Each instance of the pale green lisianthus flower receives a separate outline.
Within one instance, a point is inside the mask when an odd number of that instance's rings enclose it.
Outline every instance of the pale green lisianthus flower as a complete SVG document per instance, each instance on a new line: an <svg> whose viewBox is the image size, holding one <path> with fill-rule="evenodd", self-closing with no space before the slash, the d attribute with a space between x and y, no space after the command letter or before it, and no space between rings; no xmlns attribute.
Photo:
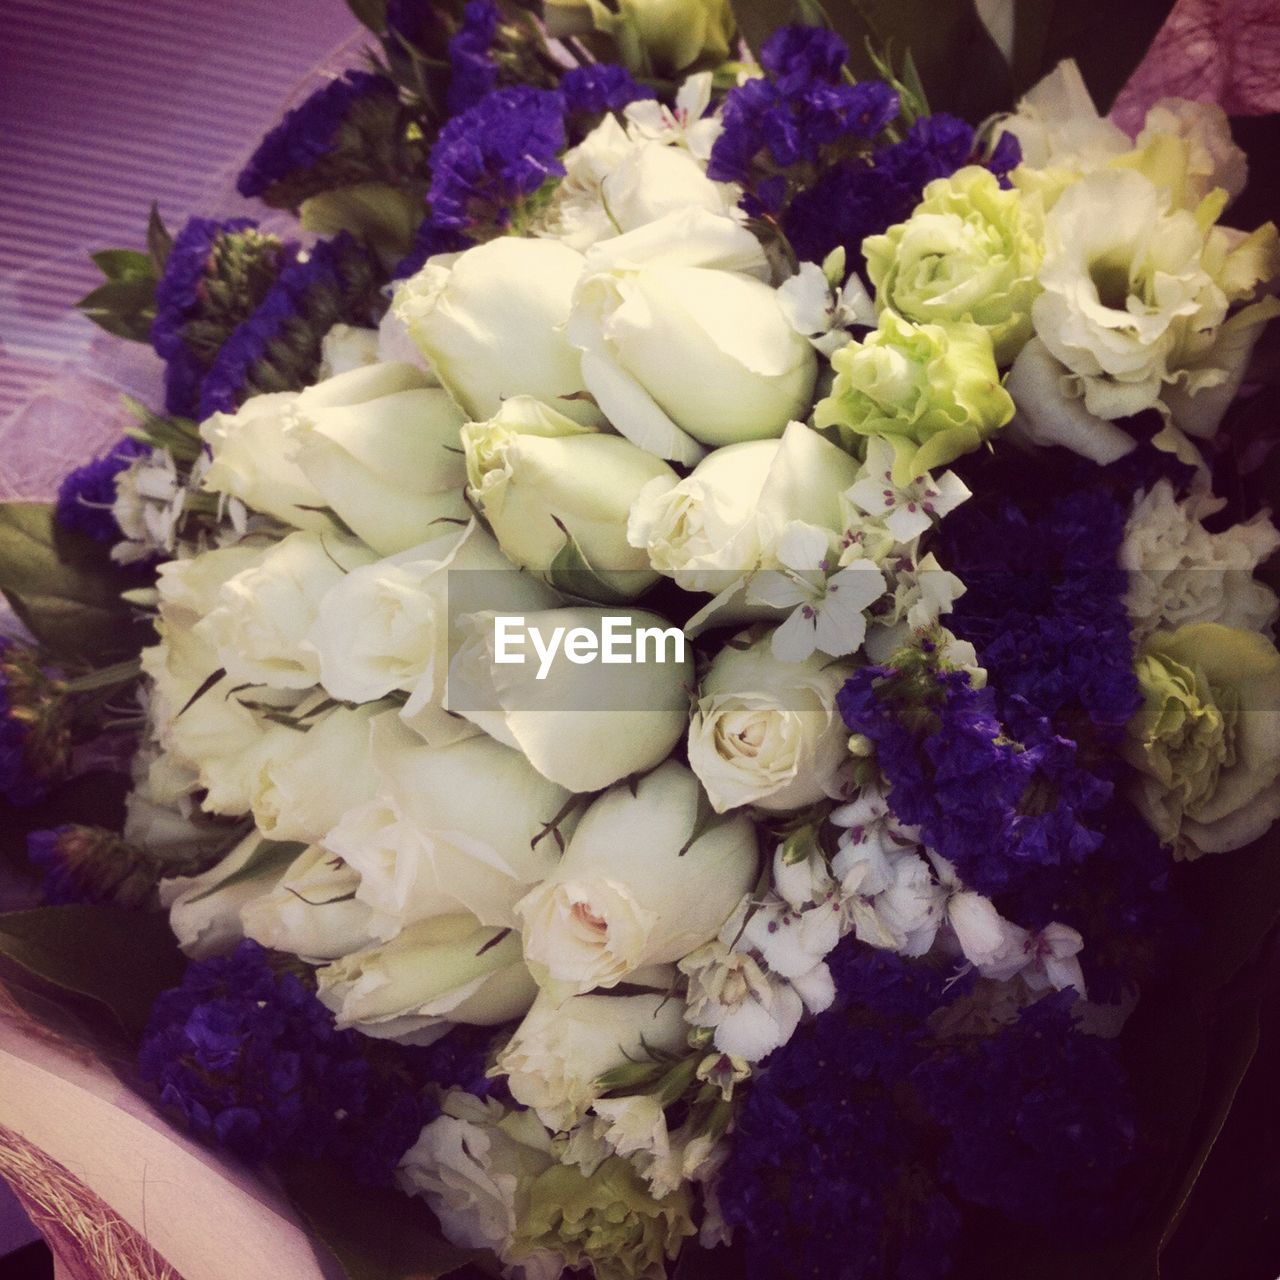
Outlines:
<svg viewBox="0 0 1280 1280"><path fill-rule="evenodd" d="M589 1264L596 1280L663 1280L666 1274L664 1260L675 1257L682 1239L694 1233L687 1189L655 1199L633 1167L623 1158L612 1157L603 1162L589 1178L577 1168L556 1164L538 1176L528 1187L529 1209L518 1221L510 1252L513 1257L550 1252L561 1255L570 1268Z"/></svg>
<svg viewBox="0 0 1280 1280"><path fill-rule="evenodd" d="M1141 775L1134 797L1139 807L1162 841L1179 844L1182 852L1221 852L1241 847L1260 836L1280 814L1280 655L1272 642L1257 633L1205 622L1154 635L1142 648L1136 664L1143 704L1129 725L1125 755Z"/></svg>
<svg viewBox="0 0 1280 1280"><path fill-rule="evenodd" d="M960 322L946 325L912 324L888 309L880 316L879 327L862 341L853 341L830 358L836 373L831 395L817 404L814 421L819 428L837 426L846 445L853 445L859 437L885 437L894 447L893 481L900 486L975 449L1013 418L1014 403L999 381L990 335L976 323Z"/></svg>
<svg viewBox="0 0 1280 1280"><path fill-rule="evenodd" d="M1043 217L1041 197L1001 188L997 178L985 168L970 165L949 177L931 182L909 219L865 240L863 247L878 306L920 323L972 322L986 329L992 340L997 365L1009 366L1032 334L1031 304L1041 288L1036 279L1043 256Z"/></svg>

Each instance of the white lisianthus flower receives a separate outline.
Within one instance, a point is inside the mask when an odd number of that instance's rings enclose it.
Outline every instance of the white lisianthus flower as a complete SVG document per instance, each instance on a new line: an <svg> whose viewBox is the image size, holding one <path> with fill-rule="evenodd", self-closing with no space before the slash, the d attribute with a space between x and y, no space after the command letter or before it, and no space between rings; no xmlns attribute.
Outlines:
<svg viewBox="0 0 1280 1280"><path fill-rule="evenodd" d="M545 990L539 995L497 1060L515 1100L534 1109L541 1121L552 1131L565 1131L580 1120L599 1096L599 1078L612 1069L643 1059L652 1052L675 1053L685 1047L686 1031L683 1001L665 991L623 996L582 994L562 1001Z"/></svg>
<svg viewBox="0 0 1280 1280"><path fill-rule="evenodd" d="M1155 631L1204 622L1269 634L1280 610L1280 601L1272 589L1252 577L1256 567L1280 549L1280 535L1264 510L1245 522L1211 534L1202 522L1225 507L1226 500L1215 498L1202 478L1186 499L1178 500L1170 481L1163 479L1135 499L1119 554L1119 566L1130 573L1126 601L1135 637L1141 639Z"/></svg>
<svg viewBox="0 0 1280 1280"><path fill-rule="evenodd" d="M529 1202L529 1188L536 1178L556 1164L550 1136L531 1111L508 1110L492 1099L483 1100L461 1090L452 1090L443 1098L441 1115L423 1129L417 1141L401 1158L396 1175L397 1186L406 1194L422 1196L438 1219L446 1238L459 1247L490 1250L524 1280L558 1280L565 1270L564 1258L550 1251L522 1252L518 1259L511 1252L512 1242Z"/></svg>
<svg viewBox="0 0 1280 1280"><path fill-rule="evenodd" d="M302 644L316 619L322 597L342 580L346 573L377 558L361 542L335 533L296 532L270 548L259 561L222 583L215 605L194 628L195 634L216 650L219 665L234 682L268 686L277 689L307 689L318 683L319 665L316 653Z"/></svg>
<svg viewBox="0 0 1280 1280"><path fill-rule="evenodd" d="M389 940L403 927L434 916L466 912L486 926L514 926L516 901L554 870L562 845L573 834L577 815L564 812L570 794L536 773L519 754L482 735L436 749L426 747L395 721L378 721L369 754L380 781L374 798L348 808L325 837L325 846L339 854L360 877L354 896L372 911L371 934Z"/></svg>
<svg viewBox="0 0 1280 1280"><path fill-rule="evenodd" d="M537 991L521 957L519 936L509 930L485 927L469 915L436 916L407 927L389 942L354 952L316 969L318 999L335 1014L338 1028L354 1027L372 1037L413 1044L430 1044L455 1024L498 1025L526 1012Z"/></svg>
<svg viewBox="0 0 1280 1280"><path fill-rule="evenodd" d="M635 443L661 457L692 465L712 446L780 436L789 420L804 417L810 408L817 369L815 351L789 324L773 289L757 277L766 271L762 249L749 231L729 219L693 207L596 246L587 256L585 271L575 290L566 336L582 354L582 380L614 427Z"/></svg>
<svg viewBox="0 0 1280 1280"><path fill-rule="evenodd" d="M200 433L213 458L203 477L204 488L242 502L245 506L299 528L324 529L331 523L321 510L324 500L292 458L287 434L298 397L296 392L275 392L251 397L233 413L215 413L201 424Z"/></svg>
<svg viewBox="0 0 1280 1280"><path fill-rule="evenodd" d="M1224 110L1216 103L1179 98L1165 98L1156 101L1147 111L1143 127L1134 141L1136 152L1143 153L1173 139L1180 144L1176 158L1182 171L1182 190L1178 202L1191 209L1216 189L1223 189L1232 200L1243 191L1248 177L1247 155L1232 139L1229 120Z"/></svg>
<svg viewBox="0 0 1280 1280"><path fill-rule="evenodd" d="M656 580L645 554L628 543L626 532L629 509L646 485L657 480L674 484L678 477L666 463L623 438L587 428L529 397L512 397L489 422L468 424L462 431L469 496L488 523L505 554L517 564L541 574L549 571L571 536L594 571L611 591L636 596Z"/></svg>
<svg viewBox="0 0 1280 1280"><path fill-rule="evenodd" d="M468 513L460 492L466 474L459 452L463 416L444 390L430 386L420 370L410 365L380 364L352 370L299 393L287 439L292 457L327 505L354 533L381 555L393 555L441 531L444 521L465 521Z"/></svg>
<svg viewBox="0 0 1280 1280"><path fill-rule="evenodd" d="M842 773L849 758L846 746L848 734L836 710L835 697L853 668L817 655L800 662L777 659L768 637L754 640L745 632L720 650L701 682L688 733L688 759L717 813L750 804L773 812L797 809L842 792Z"/></svg>
<svg viewBox="0 0 1280 1280"><path fill-rule="evenodd" d="M541 978L579 992L613 986L644 966L674 962L715 935L754 880L757 858L755 835L750 821L741 815L708 822L702 792L694 774L675 762L667 762L634 785L613 787L587 809L552 875L517 904L516 913L523 923L526 958Z"/></svg>
<svg viewBox="0 0 1280 1280"><path fill-rule="evenodd" d="M463 252L447 264L436 258L399 287L393 309L452 396L470 420L484 421L499 412L502 401L514 395L531 395L581 422L599 422L598 412L580 395L584 390L580 354L563 336L572 296L585 262L578 252L553 240L502 237Z"/></svg>
<svg viewBox="0 0 1280 1280"><path fill-rule="evenodd" d="M310 962L328 961L364 947L372 941L369 906L354 899L359 876L330 850L312 845L296 858L269 892L257 894L240 909L243 934L272 950L294 954Z"/></svg>
<svg viewBox="0 0 1280 1280"><path fill-rule="evenodd" d="M717 593L775 559L775 545L791 522L800 520L836 531L844 527L840 495L859 476L859 463L802 422L790 423L779 441L746 442L715 450L686 478L672 485L656 479L641 491L628 519L627 536L632 546L645 549L652 567L686 590Z"/></svg>
<svg viewBox="0 0 1280 1280"><path fill-rule="evenodd" d="M306 705L294 712L297 728L281 726L288 737L278 739L278 748L263 764L250 798L250 808L259 831L272 839L317 844L351 807L370 799L376 787L376 775L369 754L370 732L376 718L395 717L395 711L371 704L354 708L338 707L308 718Z"/></svg>
<svg viewBox="0 0 1280 1280"><path fill-rule="evenodd" d="M252 901L271 892L279 882L299 848L284 846L273 849L265 846L261 835L255 831L244 838L214 866L196 876L175 876L159 881L158 901L169 913L169 922L180 948L190 957L198 959L227 952L245 936L240 911Z"/></svg>
<svg viewBox="0 0 1280 1280"><path fill-rule="evenodd" d="M652 769L667 757L685 730L693 664L682 634L655 614L632 610L579 607L528 613L521 619L528 635L517 633L513 642L499 616L487 611L466 615L460 623L466 637L451 665L445 706L505 745L521 752L539 773L574 792L598 791L625 777ZM603 661L613 632L623 637L633 661ZM565 643L553 658L545 659L530 646L535 637L545 645ZM578 651L576 640L590 641Z"/></svg>
<svg viewBox="0 0 1280 1280"><path fill-rule="evenodd" d="M465 593L470 608L489 607L516 614L554 607L559 598L530 575L517 573L491 536L473 520L463 530L452 529L390 558L356 568L334 585L323 597L303 646L317 654L320 684L337 700L356 702L372 701L397 691L411 695L405 709L406 719L443 697L449 657L449 605Z"/></svg>

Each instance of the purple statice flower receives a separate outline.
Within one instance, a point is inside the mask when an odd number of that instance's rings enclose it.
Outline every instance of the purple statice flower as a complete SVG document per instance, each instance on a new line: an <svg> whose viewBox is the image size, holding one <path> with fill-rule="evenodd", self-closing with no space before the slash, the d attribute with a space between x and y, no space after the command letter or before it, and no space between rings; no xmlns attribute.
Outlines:
<svg viewBox="0 0 1280 1280"><path fill-rule="evenodd" d="M470 0L464 11L462 25L448 43L448 57L450 72L448 95L448 108L451 115L457 115L476 105L497 86L498 68L491 55L499 20L499 12L494 0Z"/></svg>
<svg viewBox="0 0 1280 1280"><path fill-rule="evenodd" d="M447 122L429 156L432 176L428 197L434 227L465 234L480 230L507 230L523 204L542 188L548 179L565 174L559 158L566 144L563 97L556 92L521 86L494 91L474 107Z"/></svg>
<svg viewBox="0 0 1280 1280"><path fill-rule="evenodd" d="M993 688L974 689L966 673L936 671L925 662L911 666L866 667L854 673L837 696L846 725L874 743L877 764L890 787L888 801L900 822L921 827L922 842L952 863L964 884L988 896L998 895L1036 876L1081 863L1102 842L1093 822L1112 794L1112 784L1077 766L1076 743L1054 734L1047 722L1023 707L1015 721L1019 739L998 715Z"/></svg>
<svg viewBox="0 0 1280 1280"><path fill-rule="evenodd" d="M184 348L182 329L199 306L202 285L210 269L212 255L219 238L258 227L254 219L240 218L222 221L193 216L175 238L156 291L156 311L151 332L152 347L160 357L168 361Z"/></svg>
<svg viewBox="0 0 1280 1280"><path fill-rule="evenodd" d="M70 704L57 673L43 666L34 647L6 637L0 637L0 798L21 809L44 801L54 783L65 776L70 749Z"/></svg>
<svg viewBox="0 0 1280 1280"><path fill-rule="evenodd" d="M559 83L567 109L571 115L596 116L609 112L618 112L632 102L653 98L657 95L651 87L638 84L626 68L617 64L595 63L569 69Z"/></svg>
<svg viewBox="0 0 1280 1280"><path fill-rule="evenodd" d="M216 412L231 412L246 399L257 393L301 388L313 379L319 364L321 340L335 322L368 323L376 285L368 255L345 231L332 239L318 242L305 258L299 258L284 269L253 313L236 327L219 350L201 387L199 414L202 419Z"/></svg>
<svg viewBox="0 0 1280 1280"><path fill-rule="evenodd" d="M107 452L68 473L59 486L55 507L55 519L60 526L84 534L98 543L109 544L119 540L122 534L112 514L112 507L116 498L116 478L137 457L146 452L146 447L129 438L123 438Z"/></svg>
<svg viewBox="0 0 1280 1280"><path fill-rule="evenodd" d="M337 1159L352 1165L367 1182L388 1181L399 1159L435 1111L398 1053L351 1030L337 1030L331 1014L296 974L280 968L258 944L244 940L230 955L192 962L179 986L162 994L156 1002L138 1054L141 1077L156 1087L162 1104L200 1136L255 1161L279 1153Z"/></svg>
<svg viewBox="0 0 1280 1280"><path fill-rule="evenodd" d="M862 240L906 219L919 201L925 185L936 178L946 177L969 164L986 164L1001 180L1020 159L1015 139L1003 140L986 160L978 153L975 131L966 122L941 114L917 120L902 141L877 148L872 155L851 157L826 168L813 184L796 196L785 214L784 228L797 255L803 260L821 262L831 250L843 244L850 263L860 262Z"/></svg>
<svg viewBox="0 0 1280 1280"><path fill-rule="evenodd" d="M749 212L778 213L785 205L794 187L813 177L802 170L817 165L827 149L850 138L869 143L898 114L898 97L889 86L875 80L852 85L842 82L840 71L848 50L836 34L817 28L786 26L771 36L760 53L766 75L749 81L730 92L725 101L722 132L712 150L707 174L714 179L740 183L746 190L745 206Z"/></svg>
<svg viewBox="0 0 1280 1280"><path fill-rule="evenodd" d="M244 197L261 196L277 183L296 174L309 171L331 153L341 127L357 103L372 97L395 98L395 88L383 77L362 71L350 70L315 91L297 107L287 112L279 124L266 134L237 178L237 190Z"/></svg>
<svg viewBox="0 0 1280 1280"><path fill-rule="evenodd" d="M1037 1002L993 1035L946 1047L917 1067L910 1078L922 1106L943 1132L938 1170L957 1196L972 1205L999 1212L1013 1222L1065 1237L1096 1236L1118 1226L1116 1184L1137 1153L1137 1130L1134 1099L1112 1043L1080 1033L1071 1017L1075 993L1066 991Z"/></svg>
<svg viewBox="0 0 1280 1280"><path fill-rule="evenodd" d="M747 1275L753 1280L784 1276L818 1280L876 1280L889 1275L905 1280L939 1280L948 1274L951 1249L960 1225L959 1213L935 1182L916 1114L902 1108L900 1091L927 1052L927 1016L946 1000L943 974L923 964L863 946L849 938L829 958L838 998L831 1009L801 1026L789 1042L773 1053L753 1080L736 1122L735 1140L718 1189L725 1217L746 1236Z"/></svg>
<svg viewBox="0 0 1280 1280"><path fill-rule="evenodd" d="M110 904L131 908L141 908L151 900L161 869L116 833L104 828L73 824L63 824L55 828L30 832L27 837L28 861L43 874L43 899L50 904L86 903L98 905Z"/></svg>

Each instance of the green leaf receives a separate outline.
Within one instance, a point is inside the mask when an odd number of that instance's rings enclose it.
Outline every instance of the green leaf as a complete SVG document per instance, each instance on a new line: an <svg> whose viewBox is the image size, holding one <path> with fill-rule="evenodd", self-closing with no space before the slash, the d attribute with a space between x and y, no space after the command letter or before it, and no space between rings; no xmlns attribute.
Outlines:
<svg viewBox="0 0 1280 1280"><path fill-rule="evenodd" d="M972 0L827 0L825 7L814 0L731 0L740 30L754 52L773 30L790 23L830 26L844 39L850 50L849 65L859 79L877 79L879 74L867 45L896 61L909 51L933 110L948 111L977 122L989 114L1012 107L1014 98L1011 74L1007 63L979 18Z"/></svg>
<svg viewBox="0 0 1280 1280"><path fill-rule="evenodd" d="M152 260L147 254L125 249L108 249L91 254L92 261L97 265L109 282L135 282L144 281L154 287L154 274Z"/></svg>
<svg viewBox="0 0 1280 1280"><path fill-rule="evenodd" d="M283 871L306 850L306 845L300 843L276 841L262 839L240 867L187 900L191 903L199 902L218 892L248 880L254 879L274 871Z"/></svg>
<svg viewBox="0 0 1280 1280"><path fill-rule="evenodd" d="M318 194L303 201L298 212L303 228L323 236L332 236L347 230L366 244L392 266L410 252L421 215L421 198L413 193L401 190L384 183L371 182L342 187Z"/></svg>
<svg viewBox="0 0 1280 1280"><path fill-rule="evenodd" d="M154 283L138 281L108 282L94 290L76 304L86 317L114 336L143 343L149 342L151 326L154 315Z"/></svg>
<svg viewBox="0 0 1280 1280"><path fill-rule="evenodd" d="M158 994L180 982L186 964L169 927L167 916L102 906L69 905L0 914L0 954L31 975L70 994L89 999L107 1011L131 1039L139 1038Z"/></svg>
<svg viewBox="0 0 1280 1280"><path fill-rule="evenodd" d="M499 1276L501 1272L486 1255L452 1245L443 1238L437 1222L422 1202L399 1192L358 1186L329 1164L293 1160L277 1168L287 1196L314 1235L339 1262L348 1280L433 1280L447 1276Z"/></svg>
<svg viewBox="0 0 1280 1280"><path fill-rule="evenodd" d="M1027 23L1027 36L1021 37L1015 26L1015 66L1019 69L1015 89L1019 95L1064 58L1074 57L1101 114L1108 113L1118 93L1148 51L1157 32L1173 7L1173 0L1127 0L1119 4L1102 0L1017 0L1018 24ZM1018 49L1020 37L1030 48Z"/></svg>
<svg viewBox="0 0 1280 1280"><path fill-rule="evenodd" d="M56 524L52 503L0 502L0 590L32 634L55 658L91 661L96 665L136 655L143 641L146 630L135 623L119 594L130 584L100 544Z"/></svg>
<svg viewBox="0 0 1280 1280"><path fill-rule="evenodd" d="M386 29L387 0L347 0L348 8L361 24L375 34L382 34Z"/></svg>
<svg viewBox="0 0 1280 1280"><path fill-rule="evenodd" d="M149 257L157 277L162 274L173 246L173 238L166 227L160 215L157 203L153 202L149 215L146 238Z"/></svg>

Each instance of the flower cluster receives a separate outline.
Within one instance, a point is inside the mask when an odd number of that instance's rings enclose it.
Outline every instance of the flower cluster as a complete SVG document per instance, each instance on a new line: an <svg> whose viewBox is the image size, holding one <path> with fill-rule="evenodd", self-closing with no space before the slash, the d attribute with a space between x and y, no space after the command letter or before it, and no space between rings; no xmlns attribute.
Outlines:
<svg viewBox="0 0 1280 1280"><path fill-rule="evenodd" d="M49 897L161 905L192 968L156 1006L140 1061L163 1103L199 1133L247 1155L308 1154L422 1198L456 1245L490 1250L513 1279L662 1280L682 1249L742 1238L750 1275L945 1280L985 1230L1030 1239L1123 1227L1113 1207L1143 1150L1122 1050L1110 1039L1192 929L1177 892L1178 860L1242 847L1280 818L1280 654L1269 636L1280 602L1253 574L1280 543L1269 513L1227 506L1196 443L1214 435L1272 302L1278 238L1217 225L1239 169L1227 135L1195 104L1154 110L1136 142L1099 119L1068 66L985 129L928 109L916 87L853 77L844 42L826 28L785 27L763 42L759 67L727 63L733 24L724 0L547 3L546 32L498 0L386 7L377 72L348 72L292 111L256 152L240 185L328 236L301 250L243 221L189 223L168 253L151 330L183 418L145 420L146 451L118 450L67 478L59 517L143 566L156 633L142 653L134 785L122 834L62 823L31 838ZM31 650L7 646L0 667L8 798L35 799L67 768L65 685Z"/></svg>

